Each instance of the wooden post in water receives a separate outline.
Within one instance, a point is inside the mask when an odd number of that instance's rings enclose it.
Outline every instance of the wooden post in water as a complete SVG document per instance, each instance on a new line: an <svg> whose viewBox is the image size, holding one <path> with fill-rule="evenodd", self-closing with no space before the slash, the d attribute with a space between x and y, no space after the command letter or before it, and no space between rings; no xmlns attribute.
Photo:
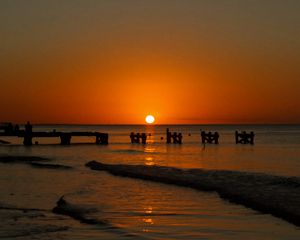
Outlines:
<svg viewBox="0 0 300 240"><path fill-rule="evenodd" d="M67 133L62 133L60 136L61 141L61 145L70 145L71 139L71 134Z"/></svg>
<svg viewBox="0 0 300 240"><path fill-rule="evenodd" d="M29 121L28 121L26 125L25 126L24 137L23 144L26 146L31 146L32 144L32 126Z"/></svg>
<svg viewBox="0 0 300 240"><path fill-rule="evenodd" d="M23 143L25 146L31 146L32 144L32 134L26 133L25 132Z"/></svg>
<svg viewBox="0 0 300 240"><path fill-rule="evenodd" d="M169 127L168 129L167 127L166 132L167 143L171 143L171 133L169 131Z"/></svg>
<svg viewBox="0 0 300 240"><path fill-rule="evenodd" d="M142 140L142 143L145 144L146 144L147 136L147 134L145 133L136 133L136 134L133 132L132 131L130 135L131 143L140 143L140 140Z"/></svg>
<svg viewBox="0 0 300 240"><path fill-rule="evenodd" d="M169 128L167 128L166 131L167 143L169 143L167 144L172 143L172 139L173 139L173 143L176 144L181 144L182 142L182 133L178 133L177 135L177 132L175 132L172 134L169 130Z"/></svg>
<svg viewBox="0 0 300 240"><path fill-rule="evenodd" d="M252 144L253 146L254 142L254 137L255 135L253 131L249 132L251 133L245 133L247 132L243 131L240 133L237 131L235 131L235 138L236 144L240 144L238 143L245 144Z"/></svg>
<svg viewBox="0 0 300 240"><path fill-rule="evenodd" d="M203 144L207 143L211 144L212 143L219 144L219 133L217 132L214 133L210 132L206 133L205 131L201 131L201 139Z"/></svg>
<svg viewBox="0 0 300 240"><path fill-rule="evenodd" d="M96 144L108 144L108 134L106 133L100 133L96 135Z"/></svg>
<svg viewBox="0 0 300 240"><path fill-rule="evenodd" d="M146 141L147 137L146 133L143 133L141 134L142 144L146 144Z"/></svg>

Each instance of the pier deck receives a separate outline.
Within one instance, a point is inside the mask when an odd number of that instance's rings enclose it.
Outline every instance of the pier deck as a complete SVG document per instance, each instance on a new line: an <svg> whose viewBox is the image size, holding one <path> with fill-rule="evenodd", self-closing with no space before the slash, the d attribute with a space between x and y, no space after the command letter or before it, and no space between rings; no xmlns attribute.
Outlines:
<svg viewBox="0 0 300 240"><path fill-rule="evenodd" d="M4 132L0 132L0 136L13 136L21 138L24 138L24 145L32 145L32 140L33 138L42 137L59 137L61 140L61 144L64 145L69 145L71 142L71 138L77 136L95 137L96 141L96 144L108 144L108 135L107 133L95 132L62 132L58 131L40 132L33 132L27 133L23 130L21 130L16 133L13 133L9 134Z"/></svg>

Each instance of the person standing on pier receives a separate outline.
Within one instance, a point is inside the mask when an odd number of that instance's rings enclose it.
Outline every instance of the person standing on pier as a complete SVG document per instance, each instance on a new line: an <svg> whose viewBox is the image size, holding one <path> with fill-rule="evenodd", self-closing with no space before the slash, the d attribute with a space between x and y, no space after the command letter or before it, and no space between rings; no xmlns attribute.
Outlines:
<svg viewBox="0 0 300 240"><path fill-rule="evenodd" d="M31 146L32 144L32 126L29 121L28 121L26 125L25 126L25 132L23 144L26 146Z"/></svg>
<svg viewBox="0 0 300 240"><path fill-rule="evenodd" d="M28 121L26 125L25 126L25 133L30 134L28 133L32 133L32 126L29 121Z"/></svg>

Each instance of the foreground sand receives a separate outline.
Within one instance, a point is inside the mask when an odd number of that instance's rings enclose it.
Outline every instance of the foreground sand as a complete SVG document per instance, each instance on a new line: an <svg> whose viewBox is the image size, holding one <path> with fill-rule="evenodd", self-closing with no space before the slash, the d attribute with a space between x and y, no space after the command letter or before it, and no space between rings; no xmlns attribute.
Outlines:
<svg viewBox="0 0 300 240"><path fill-rule="evenodd" d="M86 166L94 170L100 170L107 171L114 175L137 178L194 188L200 190L211 191L215 191L223 198L231 201L235 203L241 204L264 213L268 213L286 220L300 227L300 177L285 177L254 173L233 171L217 170L189 169L180 169L169 167L137 165L119 165L105 164L94 161L86 163Z"/></svg>

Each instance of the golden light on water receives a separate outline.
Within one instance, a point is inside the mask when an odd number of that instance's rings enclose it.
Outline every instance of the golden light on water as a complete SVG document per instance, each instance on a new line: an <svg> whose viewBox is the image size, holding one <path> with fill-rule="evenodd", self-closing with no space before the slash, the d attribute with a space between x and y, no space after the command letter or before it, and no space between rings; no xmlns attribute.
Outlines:
<svg viewBox="0 0 300 240"><path fill-rule="evenodd" d="M148 115L148 117L147 115L145 119L146 123L151 124L155 122L155 120L154 116L150 115Z"/></svg>

